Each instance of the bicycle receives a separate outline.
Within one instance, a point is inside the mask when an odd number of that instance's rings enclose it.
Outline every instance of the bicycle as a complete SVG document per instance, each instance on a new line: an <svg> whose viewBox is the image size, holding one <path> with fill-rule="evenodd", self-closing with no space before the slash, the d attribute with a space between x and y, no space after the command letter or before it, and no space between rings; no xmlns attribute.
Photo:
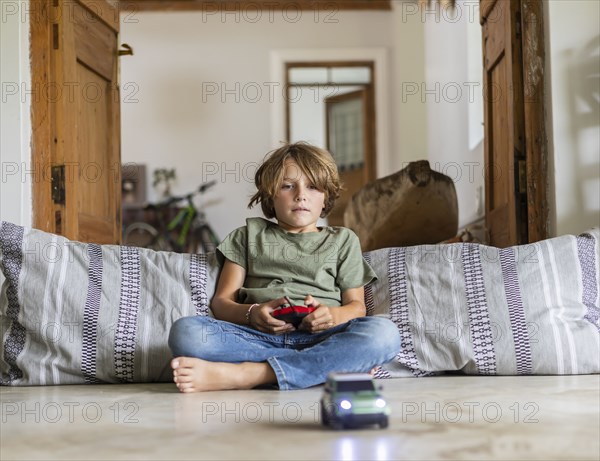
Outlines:
<svg viewBox="0 0 600 461"><path fill-rule="evenodd" d="M126 227L123 234L123 245L147 248L162 251L172 251L180 253L205 253L214 252L220 241L206 219L204 212L198 209L192 199L197 195L205 193L207 189L215 185L216 180L200 185L195 191L185 195L171 197L164 201L154 204L148 204L143 208L157 213L158 228L146 222L134 222ZM169 214L178 209L174 205L186 200L186 206L179 210L171 220Z"/></svg>

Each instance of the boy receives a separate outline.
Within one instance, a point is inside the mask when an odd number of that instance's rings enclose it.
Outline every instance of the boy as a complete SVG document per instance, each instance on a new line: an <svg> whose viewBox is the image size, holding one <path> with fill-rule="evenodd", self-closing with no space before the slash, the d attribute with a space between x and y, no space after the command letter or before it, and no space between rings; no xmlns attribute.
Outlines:
<svg viewBox="0 0 600 461"><path fill-rule="evenodd" d="M378 317L365 317L364 286L377 277L363 259L358 238L351 230L341 227L317 227L318 217L327 217L339 195L340 186L336 164L328 151L303 143L284 145L271 153L256 172L255 181L258 190L249 203L249 207L259 203L266 218L275 218L277 223L260 218L249 218L246 226L235 230L218 246L217 253L222 269L211 308L215 317L186 317L174 322L168 342L174 356L172 363L175 383L181 392L227 389L246 389L266 384L277 384L280 389L299 389L323 383L330 371L365 372L392 359L400 349L400 337L396 326L389 320ZM297 329L291 324L275 318L270 313L290 301L317 308L305 318Z"/></svg>

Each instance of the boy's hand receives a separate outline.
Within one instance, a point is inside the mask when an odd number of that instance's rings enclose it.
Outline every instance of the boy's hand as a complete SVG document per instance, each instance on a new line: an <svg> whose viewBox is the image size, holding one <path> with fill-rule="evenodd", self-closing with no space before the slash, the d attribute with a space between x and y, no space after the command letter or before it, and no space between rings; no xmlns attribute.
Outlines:
<svg viewBox="0 0 600 461"><path fill-rule="evenodd" d="M316 307L315 311L305 317L299 327L299 329L307 331L311 333L319 333L329 329L337 325L335 317L336 310L320 303L318 300L314 299L311 295L307 295L304 300L304 304L307 306Z"/></svg>
<svg viewBox="0 0 600 461"><path fill-rule="evenodd" d="M277 335L295 331L295 327L291 324L275 318L271 314L271 312L283 304L287 303L286 298L279 298L259 305L252 309L249 320L250 320L250 325L261 332L275 334Z"/></svg>

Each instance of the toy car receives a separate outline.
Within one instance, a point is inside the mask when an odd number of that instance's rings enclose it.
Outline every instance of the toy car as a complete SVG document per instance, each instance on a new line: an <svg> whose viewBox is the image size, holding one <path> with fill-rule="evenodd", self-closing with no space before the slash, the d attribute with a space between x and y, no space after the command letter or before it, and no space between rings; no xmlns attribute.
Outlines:
<svg viewBox="0 0 600 461"><path fill-rule="evenodd" d="M371 425L378 425L382 428L386 428L389 423L390 408L380 394L376 388L371 375L367 373L329 373L324 388L324 393L321 399L321 412L322 424L336 429L353 428Z"/></svg>

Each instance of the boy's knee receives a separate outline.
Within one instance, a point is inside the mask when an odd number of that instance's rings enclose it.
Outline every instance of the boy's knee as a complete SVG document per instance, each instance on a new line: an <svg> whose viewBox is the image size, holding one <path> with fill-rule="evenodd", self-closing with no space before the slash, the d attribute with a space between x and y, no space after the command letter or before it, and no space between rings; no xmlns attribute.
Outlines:
<svg viewBox="0 0 600 461"><path fill-rule="evenodd" d="M178 337L186 333L189 328L190 323L193 321L193 317L183 317L176 320L172 325L170 329L170 337Z"/></svg>
<svg viewBox="0 0 600 461"><path fill-rule="evenodd" d="M400 350L401 344L401 338L397 326L389 319L381 317L364 317L369 326L369 335L372 339L372 343L373 347L382 352L396 353Z"/></svg>
<svg viewBox="0 0 600 461"><path fill-rule="evenodd" d="M182 348L183 344L182 343L185 339L187 335L186 332L188 329L187 325L189 322L189 317L184 317L175 321L172 325L170 329L168 340L168 345L172 352L174 356L180 355L179 352Z"/></svg>
<svg viewBox="0 0 600 461"><path fill-rule="evenodd" d="M215 327L207 323L208 318L197 316L183 317L175 321L171 327L168 340L168 345L174 356L189 355L192 350L200 338L206 337L206 331Z"/></svg>

